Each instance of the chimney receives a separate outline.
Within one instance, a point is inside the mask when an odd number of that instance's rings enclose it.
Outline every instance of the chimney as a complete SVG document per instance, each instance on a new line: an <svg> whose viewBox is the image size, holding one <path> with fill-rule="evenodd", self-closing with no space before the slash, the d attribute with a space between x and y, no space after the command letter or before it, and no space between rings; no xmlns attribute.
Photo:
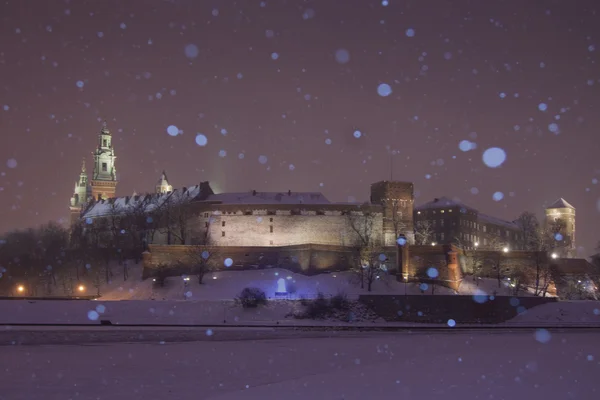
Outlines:
<svg viewBox="0 0 600 400"><path fill-rule="evenodd" d="M252 195L255 196L256 196L257 193L256 190L252 190Z"/></svg>
<svg viewBox="0 0 600 400"><path fill-rule="evenodd" d="M291 196L291 190L288 190L288 196Z"/></svg>

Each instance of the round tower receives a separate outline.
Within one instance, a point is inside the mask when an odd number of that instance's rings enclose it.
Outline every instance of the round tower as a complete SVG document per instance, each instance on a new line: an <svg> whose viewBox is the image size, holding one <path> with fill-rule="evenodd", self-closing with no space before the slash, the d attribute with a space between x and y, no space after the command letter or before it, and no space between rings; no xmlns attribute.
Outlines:
<svg viewBox="0 0 600 400"><path fill-rule="evenodd" d="M576 256L575 226L576 220L576 211L574 207L561 197L545 210L545 226L547 231L552 235L551 242L551 247L556 254L562 258L572 258Z"/></svg>

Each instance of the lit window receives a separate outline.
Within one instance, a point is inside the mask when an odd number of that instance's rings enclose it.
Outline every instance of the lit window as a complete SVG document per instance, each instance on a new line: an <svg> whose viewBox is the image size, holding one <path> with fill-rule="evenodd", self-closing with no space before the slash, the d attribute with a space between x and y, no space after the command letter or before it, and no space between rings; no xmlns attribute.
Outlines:
<svg viewBox="0 0 600 400"><path fill-rule="evenodd" d="M107 163L102 163L101 169L102 167L102 172L107 172Z"/></svg>

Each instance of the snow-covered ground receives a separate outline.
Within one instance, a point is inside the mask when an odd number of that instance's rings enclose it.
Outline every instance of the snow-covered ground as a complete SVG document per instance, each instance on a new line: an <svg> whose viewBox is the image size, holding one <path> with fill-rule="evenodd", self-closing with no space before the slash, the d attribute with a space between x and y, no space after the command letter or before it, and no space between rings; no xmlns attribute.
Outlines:
<svg viewBox="0 0 600 400"><path fill-rule="evenodd" d="M365 288L361 288L352 272L327 273L311 276L297 274L284 269L277 268L258 270L234 271L220 271L207 274L202 285L198 284L195 276L190 276L187 282L181 277L168 278L165 287L157 287L151 279L141 280L141 265L130 267L130 277L126 282L118 276L111 282L101 288L101 300L145 300L149 299L164 300L208 300L212 301L231 300L238 296L245 287L256 287L262 289L269 298L273 298L278 289L280 279L284 281L288 299L313 298L320 292L330 297L343 292L351 299L356 298L361 294L405 294L414 295L429 294L444 295L457 294L454 290L438 285L433 288L429 285L422 286L415 283L406 284L398 281L392 276L373 282L371 293ZM468 277L461 284L458 294L464 295L472 295L483 292L488 294L513 295L511 288L503 283L499 289L496 279L478 279L477 282Z"/></svg>
<svg viewBox="0 0 600 400"><path fill-rule="evenodd" d="M596 333L555 333L541 335L535 332L504 334L477 333L431 334L389 334L364 333L357 337L320 337L259 340L220 341L216 331L212 340L192 343L136 344L126 343L78 346L70 345L42 346L6 346L1 349L0 400L106 399L119 400L209 399L214 400L254 399L269 400L341 399L348 400L379 399L493 399L530 400L595 399L600 395L600 336Z"/></svg>

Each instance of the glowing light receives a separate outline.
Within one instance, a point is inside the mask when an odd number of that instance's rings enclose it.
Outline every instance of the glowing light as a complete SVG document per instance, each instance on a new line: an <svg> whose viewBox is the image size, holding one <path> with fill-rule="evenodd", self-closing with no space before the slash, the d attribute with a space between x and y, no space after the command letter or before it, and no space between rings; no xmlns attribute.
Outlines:
<svg viewBox="0 0 600 400"><path fill-rule="evenodd" d="M559 256L555 253L552 253L551 255L552 259L557 259L558 257Z"/></svg>
<svg viewBox="0 0 600 400"><path fill-rule="evenodd" d="M335 53L335 60L340 64L345 64L350 61L350 55L347 49L338 49Z"/></svg>
<svg viewBox="0 0 600 400"><path fill-rule="evenodd" d="M450 318L447 322L447 325L450 327L455 327L456 325L456 324L455 320L451 319Z"/></svg>
<svg viewBox="0 0 600 400"><path fill-rule="evenodd" d="M469 151L473 149L472 145L474 144L468 140L462 140L459 144L459 149L464 152L465 152Z"/></svg>
<svg viewBox="0 0 600 400"><path fill-rule="evenodd" d="M287 293L285 279L281 278L280 277L277 281L277 293Z"/></svg>
<svg viewBox="0 0 600 400"><path fill-rule="evenodd" d="M560 130L558 124L554 123L550 123L548 126L548 130L553 133L555 134L559 134L560 132Z"/></svg>
<svg viewBox="0 0 600 400"><path fill-rule="evenodd" d="M227 153L226 154L226 150L220 150L219 153L219 157L223 158L226 157Z"/></svg>
<svg viewBox="0 0 600 400"><path fill-rule="evenodd" d="M433 267L431 267L427 269L427 274L430 278L434 279L438 277L439 275L439 273L437 269Z"/></svg>
<svg viewBox="0 0 600 400"><path fill-rule="evenodd" d="M210 257L210 253L206 250L202 251L201 255L202 259L206 260Z"/></svg>
<svg viewBox="0 0 600 400"><path fill-rule="evenodd" d="M196 136L195 141L198 146L206 146L207 144L207 138L204 134L198 133Z"/></svg>
<svg viewBox="0 0 600 400"><path fill-rule="evenodd" d="M275 52L274 51L271 55L271 59L273 60L277 60L279 58L279 54Z"/></svg>
<svg viewBox="0 0 600 400"><path fill-rule="evenodd" d="M87 315L88 319L94 321L98 320L99 316L98 312L94 310L90 310L92 311L88 311Z"/></svg>
<svg viewBox="0 0 600 400"><path fill-rule="evenodd" d="M84 86L84 82L80 80L76 82L76 86L79 88L83 88Z"/></svg>
<svg viewBox="0 0 600 400"><path fill-rule="evenodd" d="M377 89L377 93L382 97L386 97L390 95L392 92L392 90L389 84L383 83L379 85Z"/></svg>
<svg viewBox="0 0 600 400"><path fill-rule="evenodd" d="M492 197L494 201L500 201L504 198L504 194L501 192L495 192Z"/></svg>
<svg viewBox="0 0 600 400"><path fill-rule="evenodd" d="M17 291L21 293L24 292L25 289L23 285L19 285L17 288Z"/></svg>
<svg viewBox="0 0 600 400"><path fill-rule="evenodd" d="M405 33L407 37L414 37L415 35L415 30L411 28L410 28L406 30Z"/></svg>
<svg viewBox="0 0 600 400"><path fill-rule="evenodd" d="M332 141L331 139L327 138L325 141L325 142L327 145L331 145Z"/></svg>
<svg viewBox="0 0 600 400"><path fill-rule="evenodd" d="M541 343L547 343L551 340L551 336L550 332L545 329L537 329L534 336L536 341L540 342Z"/></svg>
<svg viewBox="0 0 600 400"><path fill-rule="evenodd" d="M388 6L389 3L388 0L382 0L382 1L381 3L383 7Z"/></svg>
<svg viewBox="0 0 600 400"><path fill-rule="evenodd" d="M78 286L78 291L81 292L85 291L85 287L83 285L79 285L81 286Z"/></svg>
<svg viewBox="0 0 600 400"><path fill-rule="evenodd" d="M547 108L548 108L546 103L542 103L538 104L538 109L543 112L547 110Z"/></svg>
<svg viewBox="0 0 600 400"><path fill-rule="evenodd" d="M224 261L224 266L227 267L231 267L233 264L233 260L230 258L226 258Z"/></svg>
<svg viewBox="0 0 600 400"><path fill-rule="evenodd" d="M397 244L401 246L404 246L407 242L406 238L402 237L401 237L397 239Z"/></svg>
<svg viewBox="0 0 600 400"><path fill-rule="evenodd" d="M509 248L508 247L504 247L503 250L504 254L505 253L509 252Z"/></svg>
<svg viewBox="0 0 600 400"><path fill-rule="evenodd" d="M480 246L479 245L479 242L475 242L474 245L476 247Z"/></svg>
<svg viewBox="0 0 600 400"><path fill-rule="evenodd" d="M6 165L8 168L13 169L17 167L17 163L16 159L12 158L11 158L7 160Z"/></svg>
<svg viewBox="0 0 600 400"><path fill-rule="evenodd" d="M179 134L179 130L176 125L171 125L167 127L167 133L171 136L176 136Z"/></svg>
<svg viewBox="0 0 600 400"><path fill-rule="evenodd" d="M361 131L357 130L356 129L353 133L353 136L356 138L360 138L362 135Z"/></svg>
<svg viewBox="0 0 600 400"><path fill-rule="evenodd" d="M506 153L503 149L496 147L492 147L484 151L482 158L485 165L491 168L496 168L500 166L505 162L506 158Z"/></svg>
<svg viewBox="0 0 600 400"><path fill-rule="evenodd" d="M313 18L315 16L315 12L314 10L309 8L310 9L306 9L303 13L303 19L306 20Z"/></svg>
<svg viewBox="0 0 600 400"><path fill-rule="evenodd" d="M185 56L191 59L195 58L198 56L199 52L199 50L197 46L193 44L187 44L184 49Z"/></svg>
<svg viewBox="0 0 600 400"><path fill-rule="evenodd" d="M558 241L562 241L563 239L563 235L560 233L556 233L554 236L555 240Z"/></svg>

